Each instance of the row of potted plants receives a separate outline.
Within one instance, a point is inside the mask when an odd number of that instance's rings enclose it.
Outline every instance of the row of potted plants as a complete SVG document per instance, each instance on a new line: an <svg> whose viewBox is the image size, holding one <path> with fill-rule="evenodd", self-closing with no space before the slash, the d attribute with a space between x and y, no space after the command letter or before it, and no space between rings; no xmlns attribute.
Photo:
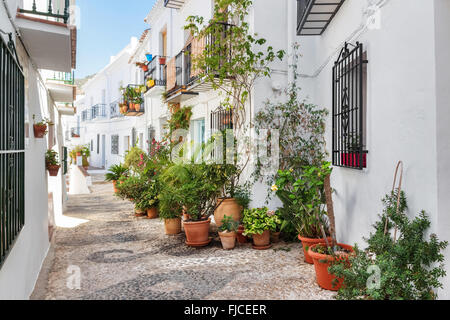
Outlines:
<svg viewBox="0 0 450 320"><path fill-rule="evenodd" d="M119 109L120 113L125 114L129 112L140 112L141 106L144 102L143 97L142 99L142 94L146 92L147 88L145 85L135 87L131 86L124 88L120 88L122 95L122 100L123 102L119 104Z"/></svg>
<svg viewBox="0 0 450 320"><path fill-rule="evenodd" d="M85 169L87 170L89 166L89 162L88 160L91 154L90 150L89 145L76 145L69 153L69 155L71 163L77 165L77 159L78 157L82 157L82 161L81 166Z"/></svg>

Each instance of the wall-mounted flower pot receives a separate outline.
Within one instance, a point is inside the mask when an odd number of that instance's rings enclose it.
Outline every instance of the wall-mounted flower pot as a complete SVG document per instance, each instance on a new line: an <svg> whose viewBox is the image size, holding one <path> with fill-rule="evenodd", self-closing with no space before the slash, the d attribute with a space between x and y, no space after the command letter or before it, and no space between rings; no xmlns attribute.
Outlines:
<svg viewBox="0 0 450 320"><path fill-rule="evenodd" d="M49 170L49 175L53 177L56 177L58 174L60 167L59 165L49 165L48 163L47 168L48 172Z"/></svg>
<svg viewBox="0 0 450 320"><path fill-rule="evenodd" d="M155 80L151 79L149 80L147 80L147 87L150 88L154 87L155 85Z"/></svg>
<svg viewBox="0 0 450 320"><path fill-rule="evenodd" d="M271 247L270 242L270 230L266 230L260 235L258 234L254 234L252 235L253 239L253 248L259 250L263 250L268 249Z"/></svg>
<svg viewBox="0 0 450 320"><path fill-rule="evenodd" d="M181 233L181 218L175 218L173 219L164 219L165 233L167 235L175 235Z"/></svg>
<svg viewBox="0 0 450 320"><path fill-rule="evenodd" d="M185 231L186 237L186 245L194 247L200 247L208 245L212 241L209 237L209 230L211 219L201 221L194 221L196 222L190 221L191 222L186 221L183 223Z"/></svg>
<svg viewBox="0 0 450 320"><path fill-rule="evenodd" d="M164 57L160 57L159 60L159 64L161 65L165 65L166 63L166 58Z"/></svg>
<svg viewBox="0 0 450 320"><path fill-rule="evenodd" d="M319 244L325 244L326 242L324 238L311 238L301 237L299 234L298 238L302 243L303 250L304 254L304 261L309 264L313 264L313 259L310 257L309 252L309 248L314 245ZM333 238L329 237L327 239L330 244Z"/></svg>
<svg viewBox="0 0 450 320"><path fill-rule="evenodd" d="M216 208L216 209L214 213L214 219L217 226L218 227L222 226L222 219L223 221L225 215L230 216L232 217L234 221L240 221L241 216L242 208L237 202L234 198L229 198L223 199L223 198L216 201L221 204Z"/></svg>
<svg viewBox="0 0 450 320"><path fill-rule="evenodd" d="M148 62L152 61L153 57L152 54L146 54L146 57L147 61L150 61Z"/></svg>
<svg viewBox="0 0 450 320"><path fill-rule="evenodd" d="M360 153L343 153L341 156L341 161L344 166L351 167L355 167L359 168L360 166ZM367 167L367 154L363 152L362 157L362 167L365 168Z"/></svg>
<svg viewBox="0 0 450 320"><path fill-rule="evenodd" d="M225 250L230 250L234 249L236 242L236 232L219 232L219 234L224 251Z"/></svg>
<svg viewBox="0 0 450 320"><path fill-rule="evenodd" d="M43 138L46 134L47 129L47 125L33 125L34 134L35 138Z"/></svg>
<svg viewBox="0 0 450 320"><path fill-rule="evenodd" d="M147 65L143 65L142 68L143 71L146 72L149 70Z"/></svg>
<svg viewBox="0 0 450 320"><path fill-rule="evenodd" d="M150 219L154 219L158 218L159 214L158 212L158 208L156 207L152 207L154 208L147 209L147 217Z"/></svg>
<svg viewBox="0 0 450 320"><path fill-rule="evenodd" d="M342 278L338 279L336 284L337 285L333 286L333 281L337 278L328 272L328 268L331 266L331 262L335 261L335 259L339 259L348 260L348 253L337 254L336 258L330 255L318 253L313 251L314 248L324 244L317 244L309 247L309 254L313 260L316 274L316 279L319 286L324 289L334 291L338 291L342 286L343 280ZM338 246L350 252L354 251L352 246L344 244L338 244Z"/></svg>

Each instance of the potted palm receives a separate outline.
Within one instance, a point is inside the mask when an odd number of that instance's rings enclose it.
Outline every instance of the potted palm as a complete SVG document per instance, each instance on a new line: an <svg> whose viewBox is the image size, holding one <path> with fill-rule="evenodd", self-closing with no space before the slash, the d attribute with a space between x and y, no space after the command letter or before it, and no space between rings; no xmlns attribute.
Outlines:
<svg viewBox="0 0 450 320"><path fill-rule="evenodd" d="M46 153L45 160L46 164L46 168L49 172L49 175L55 177L53 176L57 176L60 168L61 167L59 163L58 154L56 151L49 149Z"/></svg>
<svg viewBox="0 0 450 320"><path fill-rule="evenodd" d="M122 164L117 164L119 165L114 165L109 168L107 173L105 175L105 181L108 181L113 183L114 191L117 194L118 190L116 186L120 178L127 175L128 169L123 166Z"/></svg>
<svg viewBox="0 0 450 320"><path fill-rule="evenodd" d="M225 216L223 220L222 219L222 224L219 228L219 236L221 240L222 245L225 250L231 250L235 247L236 241L236 232L238 228L239 224L240 223L236 221L230 216Z"/></svg>
<svg viewBox="0 0 450 320"><path fill-rule="evenodd" d="M47 134L47 130L48 126L54 125L52 121L46 118L45 117L42 121L36 122L36 115L33 114L33 123L34 121L33 128L35 138L42 138Z"/></svg>
<svg viewBox="0 0 450 320"><path fill-rule="evenodd" d="M294 170L279 171L277 182L272 188L284 205L279 210L284 221L281 230L286 223L290 223L294 226L298 233L298 238L302 243L305 263L313 264L313 260L309 254L309 247L315 244L323 243L327 240L332 240L329 238L328 224L325 195L324 190L324 181L327 175L331 173L330 163L324 163L320 166L313 165L304 167L303 172L298 178L294 177Z"/></svg>
<svg viewBox="0 0 450 320"><path fill-rule="evenodd" d="M250 235L253 239L253 248L259 250L265 250L271 248L270 239L270 233L272 230L276 230L276 225L280 223L279 218L274 211L271 211L266 207L260 208L248 209L244 210L243 215L243 222L245 230L243 235Z"/></svg>

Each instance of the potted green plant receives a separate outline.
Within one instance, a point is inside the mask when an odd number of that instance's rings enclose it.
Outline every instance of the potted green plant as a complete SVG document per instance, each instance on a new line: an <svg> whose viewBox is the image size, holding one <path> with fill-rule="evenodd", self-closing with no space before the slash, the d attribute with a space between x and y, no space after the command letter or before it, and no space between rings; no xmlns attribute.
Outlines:
<svg viewBox="0 0 450 320"><path fill-rule="evenodd" d="M156 179L152 179L147 183L147 188L140 197L138 201L138 206L146 211L148 219L154 219L158 218L158 202L159 204L157 183Z"/></svg>
<svg viewBox="0 0 450 320"><path fill-rule="evenodd" d="M45 118L41 121L36 122L36 115L33 114L33 122L34 122L33 126L34 134L35 138L42 138L47 134L47 130L48 126L54 125L52 124L54 123L50 120L46 118Z"/></svg>
<svg viewBox="0 0 450 320"><path fill-rule="evenodd" d="M51 176L57 176L60 168L61 167L59 161L58 157L58 153L56 151L49 149L46 153L45 160L46 164L46 168L49 172L50 177Z"/></svg>
<svg viewBox="0 0 450 320"><path fill-rule="evenodd" d="M273 243L278 243L280 238L282 223L283 222L281 214L279 210L275 211L275 215L279 218L276 221L276 225L274 230L271 230L271 236L270 236L272 244Z"/></svg>
<svg viewBox="0 0 450 320"><path fill-rule="evenodd" d="M160 193L158 197L159 201L159 217L164 221L165 235L175 235L181 233L181 216L182 208L179 202L178 196L169 191L167 185L166 188Z"/></svg>
<svg viewBox="0 0 450 320"><path fill-rule="evenodd" d="M127 176L128 169L123 166L122 164L117 164L119 165L114 165L109 168L107 173L105 175L105 181L108 181L113 183L114 191L116 194L118 191L116 185L119 179L124 176Z"/></svg>
<svg viewBox="0 0 450 320"><path fill-rule="evenodd" d="M140 201L144 192L147 188L147 179L140 175L132 175L130 176L122 176L116 185L117 191L116 195L122 199L126 199L132 202L135 206L135 216L141 216L146 215L145 208L140 207Z"/></svg>
<svg viewBox="0 0 450 320"><path fill-rule="evenodd" d="M88 159L90 156L91 155L89 146L85 145L87 146L82 146L81 151L82 161L82 165L84 169L88 170L89 166L89 162Z"/></svg>
<svg viewBox="0 0 450 320"><path fill-rule="evenodd" d="M279 217L275 213L275 211L271 211L266 207L260 208L248 209L244 210L243 215L243 222L245 230L243 235L250 235L253 239L253 248L259 250L265 250L271 247L270 240L270 234L271 230L276 230L276 226L279 221Z"/></svg>
<svg viewBox="0 0 450 320"><path fill-rule="evenodd" d="M230 216L226 216L226 214L222 220L222 224L219 228L219 236L221 240L222 245L225 250L231 250L235 247L236 241L236 232L238 228L239 224L240 223L236 221Z"/></svg>
<svg viewBox="0 0 450 320"><path fill-rule="evenodd" d="M324 163L319 166L312 165L308 166L304 166L302 175L301 173L297 179L293 170L278 171L278 179L272 189L283 203L283 207L279 209L283 222L281 229L288 223L292 224L297 230L299 239L302 243L305 263L313 264L313 260L309 255L309 247L315 244L324 243L327 239L330 240L329 234L324 185L325 178L331 173L330 163Z"/></svg>

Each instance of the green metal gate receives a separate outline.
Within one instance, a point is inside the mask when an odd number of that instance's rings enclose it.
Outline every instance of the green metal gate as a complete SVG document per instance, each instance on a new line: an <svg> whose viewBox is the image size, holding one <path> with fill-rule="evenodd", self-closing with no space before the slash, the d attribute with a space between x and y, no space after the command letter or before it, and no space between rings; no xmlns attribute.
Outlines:
<svg viewBox="0 0 450 320"><path fill-rule="evenodd" d="M14 47L11 40L9 47L0 36L0 141L0 267L2 266L13 245L25 223L24 210L24 163L25 159L24 100L24 77L20 66L15 58L13 53Z"/></svg>

